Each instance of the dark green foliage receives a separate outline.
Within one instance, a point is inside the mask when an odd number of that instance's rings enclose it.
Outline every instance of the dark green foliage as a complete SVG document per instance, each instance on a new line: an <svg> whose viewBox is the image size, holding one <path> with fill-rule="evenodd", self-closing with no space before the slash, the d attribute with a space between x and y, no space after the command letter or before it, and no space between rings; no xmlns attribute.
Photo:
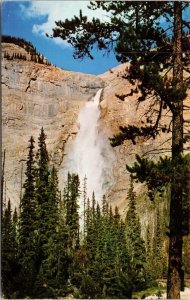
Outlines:
<svg viewBox="0 0 190 300"><path fill-rule="evenodd" d="M19 219L15 210L12 217L10 201L3 214L2 225L2 265L3 275L2 279L4 296L11 298L56 298L65 297L70 293L79 298L131 298L133 291L144 289L153 284L157 276L153 276L156 267L159 271L159 276L162 276L165 265L162 256L164 238L163 233L165 226L159 209L157 217L153 238L150 232L152 228L148 228L146 247L141 235L141 228L136 206L136 195L134 191L132 177L128 194L129 206L125 222L121 218L118 208L113 209L108 204L104 195L101 206L96 201L94 192L91 200L85 196L85 212L83 236L79 236L79 214L80 184L78 174L68 174L67 180L62 200L58 185L57 171L54 166L50 166L48 152L46 146L46 136L42 127L39 138L37 155L35 161L34 141L31 136L26 164L24 191L21 202ZM189 254L187 241L185 247L185 270L189 270L188 260ZM153 169L158 170L162 169L162 164L169 162L164 160L157 165L148 165L149 170ZM146 170L146 162L140 159L137 168L141 174L141 165L145 165L144 170ZM184 156L183 166L188 168L189 158ZM147 170L142 177L142 182L148 174ZM185 197L187 204L187 193Z"/></svg>
<svg viewBox="0 0 190 300"><path fill-rule="evenodd" d="M136 207L136 195L134 191L133 182L132 177L130 187L128 193L129 206L126 217L125 221L126 229L126 234L129 256L130 254L131 264L131 274L133 286L134 291L135 290L139 290L145 288L147 283L146 282L146 272L145 268L146 262L146 257L145 244L141 236L141 228L139 218L137 214Z"/></svg>
<svg viewBox="0 0 190 300"><path fill-rule="evenodd" d="M32 43L25 40L21 38L4 35L2 37L2 43L11 43L19 46L26 50L27 53L30 54L30 60L41 64L51 65L51 63L47 60L38 52L36 50L32 44ZM20 53L14 53L11 55L8 53L4 52L4 58L8 59L9 60L17 59L22 60L29 60L29 58L26 58L26 56Z"/></svg>
<svg viewBox="0 0 190 300"><path fill-rule="evenodd" d="M68 278L69 256L68 252L69 234L67 224L60 214L60 210L62 207L58 185L57 171L53 165L50 172L49 160L49 156L47 151L45 142L46 138L43 128L42 128L39 140L39 148L37 153L38 163L36 187L36 198L38 202L37 218L38 230L38 250L37 255L38 273L34 289L35 294L42 298L47 297L56 298L60 295L64 294L64 288ZM62 210L61 214L66 215Z"/></svg>
<svg viewBox="0 0 190 300"><path fill-rule="evenodd" d="M28 52L33 50L34 48L32 44L33 43L28 42L25 40L21 38L15 37L4 35L3 34L1 42L4 43L12 43L21 47L27 50Z"/></svg>
<svg viewBox="0 0 190 300"><path fill-rule="evenodd" d="M9 200L2 217L2 238L1 259L2 289L3 293L6 298L16 298L17 282L18 263L17 262L18 257L17 256L18 251L17 246L17 216L15 211L14 214L14 219L12 216L12 212L11 207L10 200Z"/></svg>
<svg viewBox="0 0 190 300"><path fill-rule="evenodd" d="M105 195L104 194L102 201L102 212L105 217L108 215L108 206Z"/></svg>
<svg viewBox="0 0 190 300"><path fill-rule="evenodd" d="M39 254L38 258L39 270L35 285L35 289L37 293L40 291L39 297L55 297L54 293L56 288L60 287L60 283L57 278L59 271L59 267L63 268L62 267L62 263L60 263L60 250L61 246L60 241L62 241L62 234L58 232L60 232L59 216L59 210L60 194L58 188L58 181L56 169L53 166L48 178L48 182L45 193L47 197L45 202L39 204L38 211L42 213L45 221L43 225L38 218L38 223L42 227L40 231L38 226L38 240ZM48 160L48 156L44 146L44 150L46 154L46 162L44 161L45 165Z"/></svg>
<svg viewBox="0 0 190 300"><path fill-rule="evenodd" d="M66 235L64 243L64 252L62 246L62 257L64 254L66 258L64 264L65 264L64 269L65 274L64 277L66 279L70 278L72 285L78 286L80 281L80 275L81 277L80 271L82 267L83 262L78 260L81 250L80 246L79 225L79 213L78 211L79 207L78 202L80 194L80 184L78 175L68 173L67 179L66 186L64 190L63 201L64 213L64 217L62 220L63 224L63 228L65 228L65 233ZM72 287L70 291L73 291Z"/></svg>
<svg viewBox="0 0 190 300"><path fill-rule="evenodd" d="M10 200L3 214L2 227L2 236L3 244L2 251L3 293L8 298L14 297L21 298L29 297L32 298L57 298L61 296L65 296L69 288L68 281L74 258L75 251L79 246L79 221L77 199L79 195L79 180L77 175L69 175L71 179L69 184L68 198L69 202L66 208L66 202L61 200L58 184L57 172L54 166L50 168L49 161L49 157L46 145L46 136L42 127L39 138L37 155L37 159L35 162L34 145L34 141L31 136L28 156L26 161L25 182L23 186L24 192L20 205L20 209L19 222L17 222L17 213L15 209L13 217L11 213Z"/></svg>
<svg viewBox="0 0 190 300"><path fill-rule="evenodd" d="M167 184L171 182L172 167L172 163L170 158L164 158L160 157L159 161L155 162L146 158L141 158L140 156L136 155L136 162L135 162L133 167L131 167L127 166L127 169L130 173L134 174L133 177L142 183L146 183L148 190L150 199L153 200L154 196L153 192L156 191L162 193Z"/></svg>
<svg viewBox="0 0 190 300"><path fill-rule="evenodd" d="M26 179L24 185L24 193L20 205L19 228L19 263L21 268L20 273L21 280L20 284L22 287L22 295L31 295L36 273L36 256L37 234L37 221L36 216L37 208L37 204L35 196L35 179L36 173L34 155L34 140L31 136L29 143L29 151L26 164L26 173L25 171ZM24 285L22 279L25 278Z"/></svg>
<svg viewBox="0 0 190 300"><path fill-rule="evenodd" d="M78 18L76 15L72 20L58 21L56 22L56 26L53 30L53 37L60 37L74 46L75 50L74 56L80 58L87 56L93 59L92 52L93 47L96 47L100 50L108 51L108 52L114 48L117 60L123 62L128 59L137 60L140 52L150 56L148 49L149 50L153 44L161 50L163 46L167 46L162 42L166 35L161 27L154 26L156 22L162 13L164 8L169 10L170 4L156 3L153 4L146 2L146 5L136 1L130 2L118 2L106 1L106 4L102 1L98 2L92 1L90 8L93 9L102 8L105 12L111 11L110 21L106 22L101 22L99 18L95 18L91 21L80 12Z"/></svg>
<svg viewBox="0 0 190 300"><path fill-rule="evenodd" d="M21 200L18 233L18 253L19 263L17 295L21 298L27 297L46 298L56 298L66 293L66 289L69 273L68 271L71 260L69 252L69 230L65 218L66 214L62 204L58 187L58 181L57 172L54 166L50 168L48 152L46 146L46 136L42 127L38 143L39 147L37 153L37 160L35 166L34 142L33 138L30 139L29 152L26 164L26 179L24 185L24 194ZM16 222L16 213L14 213L13 224ZM14 224L14 230L17 230Z"/></svg>
<svg viewBox="0 0 190 300"><path fill-rule="evenodd" d="M189 195L189 185L190 179L189 172L190 158L189 154L188 154L172 160L171 158L164 158L160 157L158 161L154 162L145 158L140 158L137 154L135 164L131 167L127 166L127 170L132 174L133 178L142 183L145 183L148 189L148 195L151 201L155 199L155 193L158 193L160 197L163 197L163 194L167 187L171 184L173 176L177 178L179 182L181 182L183 186L183 199L182 197L183 205L183 209L182 214L183 212L182 235L188 235L190 227L190 223L189 212L190 208Z"/></svg>
<svg viewBox="0 0 190 300"><path fill-rule="evenodd" d="M60 193L58 187L58 179L57 172L54 166L53 166L50 173L49 177L48 188L47 186L48 202L48 206L47 208L49 213L48 220L48 232L46 232L47 235L52 236L57 230L58 232L59 218L59 213L60 197Z"/></svg>
<svg viewBox="0 0 190 300"><path fill-rule="evenodd" d="M86 233L86 226L87 226L86 222L87 224L86 220L87 204L87 178L85 175L83 185L83 221L84 231L83 229L84 236Z"/></svg>
<svg viewBox="0 0 190 300"><path fill-rule="evenodd" d="M3 288L4 294L10 297L57 298L65 296L70 292L80 297L107 298L130 298L133 287L133 274L135 274L135 284L139 287L142 280L139 276L142 262L138 250L135 254L130 253L129 241L126 232L126 226L122 221L117 206L113 214L104 195L101 206L96 202L94 192L91 201L86 199L85 225L86 230L81 240L79 234L79 210L78 202L80 195L80 187L78 175L69 173L68 176L63 198L61 199L58 187L58 179L55 167L49 167L49 157L45 142L46 136L42 127L38 143L37 158L35 162L34 141L31 136L29 147L29 151L26 163L26 177L24 185L24 193L21 201L19 223L17 223L17 212L11 217L10 202L3 219L3 227L8 229L3 231L3 237L9 236L9 240L5 240L6 253L3 247L3 265L4 275L3 280L7 281ZM138 234L140 235L140 224L138 223ZM9 253L11 259L6 258ZM133 259L136 263L130 263ZM11 281L7 279L10 275ZM130 194L132 198L133 190Z"/></svg>
<svg viewBox="0 0 190 300"><path fill-rule="evenodd" d="M49 213L50 213L48 188L49 184L49 177L50 173L49 168L49 158L45 142L46 136L42 127L38 141L37 162L36 188L36 192L37 210L36 215L37 219L37 223L38 231L37 229L38 241L37 264L40 267L42 261L45 257L44 246L47 242L49 235Z"/></svg>
<svg viewBox="0 0 190 300"><path fill-rule="evenodd" d="M81 58L87 56L93 59L92 52L93 46L101 50L108 52L114 49L116 57L120 62L130 61L131 65L130 70L123 76L131 80L140 79L139 88L142 93L138 101L145 101L146 97L151 94L157 98L155 103L160 104L160 108L157 114L157 120L154 126L149 125L145 126L140 129L134 126L129 126L126 128L121 128L120 141L116 142L114 136L112 144L116 145L127 139L132 139L134 141L138 134L142 136L150 136L155 137L163 128L159 128L159 123L163 109L169 108L173 113L175 109L175 104L179 100L183 100L186 94L186 84L181 82L180 86L176 84L176 80L169 82L167 79L167 74L163 76L161 73L163 69L167 69L173 65L174 61L172 58L175 41L168 33L168 29L163 30L163 18L166 22L170 22L175 13L175 8L172 1L159 2L125 1L92 1L89 8L94 10L101 8L103 11L110 12L110 19L105 22L101 22L99 18L93 18L91 22L81 12L71 20L57 21L56 26L53 30L53 38L59 37L71 44L75 48L74 57ZM183 27L182 36L182 53L187 52L188 37L186 33L189 28L188 22L182 20ZM183 64L187 64L187 55L183 55ZM188 5L184 4L181 9L186 10ZM168 28L173 32L173 26ZM160 16L163 17L162 22ZM132 93L136 91L132 90Z"/></svg>
<svg viewBox="0 0 190 300"><path fill-rule="evenodd" d="M97 284L92 278L92 277L88 275L84 275L82 279L81 285L80 292L82 296L82 298L90 298L94 299L96 298L100 298L101 292L101 290Z"/></svg>
<svg viewBox="0 0 190 300"><path fill-rule="evenodd" d="M38 146L39 146L37 154L37 171L36 190L36 194L39 206L40 205L47 203L48 194L47 189L49 181L49 174L50 176L49 168L49 164L48 166L49 160L49 156L46 147L45 139L46 141L46 136L42 127L41 132L38 141Z"/></svg>
<svg viewBox="0 0 190 300"><path fill-rule="evenodd" d="M171 183L172 178L174 169L177 175L178 173L178 178L184 183L184 187L188 185L188 180L189 182L188 176L189 176L187 171L189 164L189 155L186 155L177 159L173 160L170 158L165 157L165 158L160 157L158 161L155 162L146 158L142 158L136 154L136 161L132 167L126 166L128 171L133 174L133 178L142 183L146 184L149 192L149 196L152 201L154 198L154 192L159 192L161 196L163 192L167 186L167 185ZM188 194L188 191L185 193ZM177 168L178 165L178 170ZM186 168L186 173L185 171Z"/></svg>
<svg viewBox="0 0 190 300"><path fill-rule="evenodd" d="M78 248L79 244L79 217L78 208L79 208L78 204L78 200L80 193L80 189L79 191L80 184L78 175L74 174L68 174L66 187L64 191L64 204L66 212L65 222L69 229L70 233L69 232L70 240L70 247L72 251Z"/></svg>
<svg viewBox="0 0 190 300"><path fill-rule="evenodd" d="M93 194L91 207L89 207L89 200L88 205L87 216L90 221L87 227L87 234L85 238L86 259L84 275L81 279L81 283L80 292L82 293L82 297L87 297L89 292L88 285L91 287L90 295L94 298L126 298L131 296L131 286L129 272L129 258L127 250L125 235L125 227L120 219L117 207L115 210L115 214L113 216L112 209L109 210L106 201L105 196L103 197L102 210L100 210L99 204L95 207L95 199Z"/></svg>

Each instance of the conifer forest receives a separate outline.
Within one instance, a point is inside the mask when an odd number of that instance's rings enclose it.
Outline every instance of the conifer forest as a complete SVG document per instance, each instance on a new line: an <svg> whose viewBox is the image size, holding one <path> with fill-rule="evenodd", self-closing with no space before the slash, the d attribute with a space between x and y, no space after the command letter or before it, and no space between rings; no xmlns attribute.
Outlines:
<svg viewBox="0 0 190 300"><path fill-rule="evenodd" d="M4 152L11 150L3 144L1 190L1 218L2 222L1 239L1 264L2 298L7 299L143 299L153 295L158 298L179 299L186 288L190 290L190 123L189 115L190 107L190 1L88 1L88 9L96 15L92 18L80 10L77 16L55 21L51 33L45 33L44 37L50 44L57 39L64 49L65 45L70 49L75 60L94 59L99 51L114 57L120 65L100 75L84 74L57 67L37 51L33 44L22 39L4 34L2 41L5 46L2 58L4 62L4 89L7 102L4 109L7 113L4 124L9 134L17 124L18 135L22 140L27 131L28 136L24 147L17 144L18 160L24 165L19 204L6 195L6 180L18 173L4 172L6 161L11 158ZM82 177L70 167L74 163L91 168L99 163L89 174ZM88 181L92 185L96 186L106 193L89 192ZM48 144L47 139L51 125L54 129ZM147 206L146 215L141 213L142 206ZM103 13L110 20L104 21L99 12ZM65 168L64 159L68 162L70 169ZM31 123L31 133L28 134L28 123ZM27 149L27 156L18 157ZM42 128L36 140L37 128ZM58 131L59 139L52 140ZM112 166L115 162L118 166L118 170ZM12 100L8 99L13 89ZM149 217L149 206L153 212ZM96 177L94 170L100 171ZM65 181L62 179L66 170ZM20 182L16 178L15 185ZM29 118L34 115L34 121ZM35 26L36 31L41 27Z"/></svg>
<svg viewBox="0 0 190 300"><path fill-rule="evenodd" d="M151 234L151 228L147 227L146 239L142 239L140 222L136 209L136 194L134 190L134 181L131 175L130 187L127 194L129 206L125 219L121 218L117 206L113 210L106 200L105 195L101 201L97 201L94 192L91 198L87 198L86 178L80 183L78 175L68 173L67 180L62 193L58 187L58 180L56 168L50 164L48 152L46 145L46 135L42 127L38 140L38 150L32 136L29 141L25 175L24 189L19 208L13 211L9 200L7 204L3 209L2 222L2 283L3 293L6 298L15 299L35 298L43 299L48 298L57 299L72 294L77 298L128 298L132 298L132 294L154 286L159 296L159 288L158 280L167 276L167 240L164 232L166 229L158 209L156 223L156 229L152 238ZM190 274L189 260L190 256L188 245L184 250L184 265L186 274ZM79 213L79 199L82 199L83 209ZM185 239L187 246L189 238Z"/></svg>

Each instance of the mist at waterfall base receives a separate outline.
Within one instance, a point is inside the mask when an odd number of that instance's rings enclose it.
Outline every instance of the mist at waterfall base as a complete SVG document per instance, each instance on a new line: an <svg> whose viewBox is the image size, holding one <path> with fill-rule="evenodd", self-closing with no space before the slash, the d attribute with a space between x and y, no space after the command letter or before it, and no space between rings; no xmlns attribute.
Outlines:
<svg viewBox="0 0 190 300"><path fill-rule="evenodd" d="M78 122L79 130L74 141L71 146L64 164L64 173L69 173L67 172L78 174L79 176L81 187L81 191L85 176L87 179L87 196L91 199L93 191L95 194L96 201L100 202L113 181L112 175L113 173L112 169L115 157L114 158L114 153L107 136L106 137L100 129L99 124L100 112L99 105L102 89L96 93L96 94L90 101L86 102L84 106L81 110L78 116Z"/></svg>

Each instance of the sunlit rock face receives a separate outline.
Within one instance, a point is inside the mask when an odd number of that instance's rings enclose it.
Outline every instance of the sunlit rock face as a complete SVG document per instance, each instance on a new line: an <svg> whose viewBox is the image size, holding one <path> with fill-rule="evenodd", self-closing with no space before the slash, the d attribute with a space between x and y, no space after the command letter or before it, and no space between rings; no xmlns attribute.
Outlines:
<svg viewBox="0 0 190 300"><path fill-rule="evenodd" d="M69 144L75 137L78 131L77 120L79 112L86 102L94 96L99 89L103 87L103 80L95 76L68 71L53 67L29 61L3 59L2 64L2 93L3 135L3 150L6 149L5 170L5 178L6 194L4 191L5 200L11 199L12 203L18 206L21 190L21 177L24 181L24 172L25 160L28 152L27 147L30 136L34 137L36 142L35 144L36 148L41 127L43 126L47 137L47 145L52 163L56 164L57 168L61 165L65 156L65 146ZM24 49L12 44L4 44L2 50L17 53L21 52L23 54Z"/></svg>
<svg viewBox="0 0 190 300"><path fill-rule="evenodd" d="M130 64L126 63L98 76L105 82L100 104L101 114L100 126L107 137L111 137L119 132L119 126L135 125L136 126L145 126L147 119L147 113L149 106L154 103L154 99L149 99L142 103L138 103L138 98L140 94L138 88L133 95L124 97L123 102L115 95L126 95L130 93L132 89L136 89L136 84L132 85L121 76L125 74ZM135 161L136 154L143 155L155 160L159 158L159 156L171 156L171 133L164 132L158 135L156 139L147 140L139 138L134 146L131 141L126 141L120 146L114 148L116 158L113 167L113 184L108 193L107 192L107 197L113 206L118 205L121 213L125 214L126 212L128 203L127 199L127 191L129 187L129 174L126 169L126 165L132 166ZM141 217L142 224L145 224L153 218L154 206L146 197L144 191L146 190L139 184L135 184L135 189L138 195L137 207ZM162 119L162 124L169 124L171 120L171 116L167 110L163 110L164 115ZM190 92L188 89L187 93L187 97L184 103L187 107L190 106ZM184 119L188 121L190 118L189 110L184 110ZM185 145L185 149L188 151L189 144L188 141ZM189 77L188 73L184 72L184 77ZM168 77L170 77L172 73L168 73ZM186 127L185 132L189 129ZM157 109L155 105L153 109Z"/></svg>
<svg viewBox="0 0 190 300"><path fill-rule="evenodd" d="M146 122L145 113L151 101L138 105L138 98L141 94L138 90L131 96L125 96L122 102L116 95L126 95L130 93L131 89L135 89L135 86L122 77L129 66L127 62L99 76L105 82L105 86L100 104L101 112L101 126L108 137L112 137L119 132L119 126L135 125L136 126L143 126L142 121ZM128 204L127 197L127 193L129 186L129 174L126 169L126 165L132 165L135 161L136 154L142 155L158 147L159 143L162 143L165 137L159 136L156 142L151 140L138 139L138 142L134 146L131 141L126 141L120 146L114 148L116 159L114 163L113 172L114 182L107 195L108 199L113 206L118 205L122 213L125 213ZM135 185L138 194L143 188L139 185ZM139 210L144 210L144 207L140 207L142 202L138 202ZM153 151L151 157L155 156Z"/></svg>

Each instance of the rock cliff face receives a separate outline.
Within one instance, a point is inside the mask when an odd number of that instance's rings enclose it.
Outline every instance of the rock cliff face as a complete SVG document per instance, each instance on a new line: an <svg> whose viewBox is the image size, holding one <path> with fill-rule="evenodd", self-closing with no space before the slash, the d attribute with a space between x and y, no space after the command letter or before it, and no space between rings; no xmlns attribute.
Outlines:
<svg viewBox="0 0 190 300"><path fill-rule="evenodd" d="M21 159L26 158L28 141L31 135L34 136L37 145L37 139L39 135L42 125L47 135L47 145L50 152L51 160L59 167L63 161L65 153L64 151L65 147L75 136L78 130L76 122L78 114L84 103L90 99L104 84L102 79L95 76L72 72L49 66L28 61L24 61L16 59L12 60L3 59L2 64L2 93L3 99L2 103L3 125L3 150L6 149L5 172L5 189L4 196L18 206L19 201L24 172L23 166L26 164ZM21 52L23 55L25 50L13 44L3 44L3 50L10 53Z"/></svg>
<svg viewBox="0 0 190 300"><path fill-rule="evenodd" d="M143 126L146 122L148 115L146 114L149 106L154 99L139 104L137 100L140 93L137 88L137 92L131 96L127 96L122 101L115 96L129 94L133 86L122 77L128 68L130 66L126 63L98 76L105 82L101 104L101 129L110 137L118 133L119 126L125 126L129 125ZM125 213L127 208L127 203L126 199L129 181L129 175L126 169L126 164L131 166L134 163L136 154L143 155L148 155L148 157L155 160L164 155L170 156L171 152L171 133L164 132L157 136L155 140L151 139L147 140L139 138L135 146L130 141L126 141L120 146L114 148L116 155L116 160L113 168L114 182L107 195L113 205L118 205L120 209L121 213ZM144 191L143 186L139 184L134 186L139 196L137 205L141 216L141 221L146 223L151 217L151 209L153 214L154 207L149 200L145 200ZM166 110L162 120L162 125L169 124L171 120L171 117ZM184 119L188 122L190 117L189 110L184 110ZM185 101L185 105L190 106L190 92L189 90ZM187 133L189 128L187 123L184 131ZM185 149L189 150L189 143L187 143ZM189 76L189 73L184 73L185 78Z"/></svg>
<svg viewBox="0 0 190 300"><path fill-rule="evenodd" d="M43 126L47 135L47 143L52 162L56 164L58 170L62 168L65 157L69 148L70 142L74 140L78 130L77 121L78 113L87 101L101 88L103 88L100 105L101 115L99 122L99 130L104 134L107 139L117 133L119 126L124 126L128 124L142 125L142 121L146 121L146 116L147 104L142 104L138 107L137 99L138 93L127 97L122 101L115 96L117 94L128 94L133 86L122 77L128 64L121 65L99 76L87 75L63 70L50 66L43 65L29 61L13 60L4 59L2 63L3 127L3 149L6 149L5 173L6 195L6 199L10 198L13 203L18 206L23 178L24 171L22 167L25 163L21 160L27 156L27 142L32 134L37 142L37 137L39 136L40 128ZM125 214L127 207L127 203L126 199L129 180L129 175L126 171L126 164L132 165L135 159L136 154L142 155L148 153L150 157L155 159L159 157L162 153L170 155L169 148L171 140L171 134L162 133L155 141L139 139L138 143L134 146L131 142L126 142L121 146L114 148L115 160L112 166L113 174L113 180L111 186L107 192L107 197L109 201L113 206L118 205L121 213ZM141 191L142 201L138 201L138 208L141 213L142 222L146 222L148 214L150 219L151 204L147 201L145 206L143 196L142 188L140 185L136 187L138 192ZM12 44L4 44L2 49L13 52L20 51L19 47ZM167 113L163 120L163 124L169 123L169 117ZM187 104L190 104L190 95L188 92ZM188 110L185 114L185 119L189 118ZM160 153L157 149L163 149Z"/></svg>
<svg viewBox="0 0 190 300"><path fill-rule="evenodd" d="M142 104L138 106L137 99L139 95L139 91L131 96L125 97L122 102L116 95L122 95L129 94L132 88L135 88L128 82L122 78L129 64L125 63L99 76L105 83L104 91L100 105L101 109L101 127L107 136L112 137L119 132L119 126L126 126L129 124L138 126L142 126L142 121L145 120L145 114L148 104ZM139 138L135 146L130 141L126 141L120 146L114 148L116 159L113 168L113 174L114 178L112 187L108 192L107 196L110 202L113 206L118 205L121 213L125 215L128 206L127 195L129 187L129 174L126 169L126 165L134 165L136 154L142 155L149 152L153 158L157 157L155 150L171 136L160 135L154 142L151 140L146 140ZM154 220L154 206L149 200L145 198L144 188L139 184L135 184L135 189L139 197L136 205L141 217L141 223L145 225L149 222ZM165 145L164 148L168 146Z"/></svg>

